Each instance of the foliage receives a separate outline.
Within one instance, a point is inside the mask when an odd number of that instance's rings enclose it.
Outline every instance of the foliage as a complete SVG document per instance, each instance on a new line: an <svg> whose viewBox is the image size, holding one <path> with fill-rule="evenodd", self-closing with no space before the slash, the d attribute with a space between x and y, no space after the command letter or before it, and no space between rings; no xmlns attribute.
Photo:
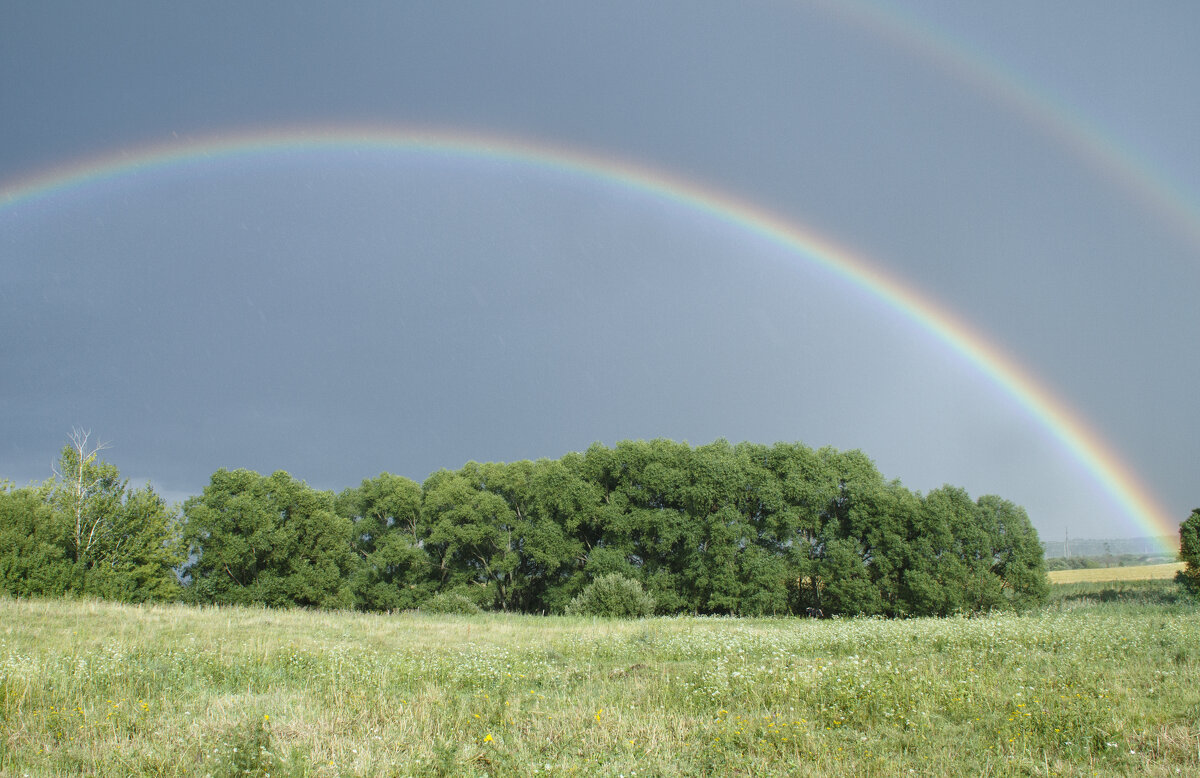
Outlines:
<svg viewBox="0 0 1200 778"><path fill-rule="evenodd" d="M217 470L201 496L189 499L183 507L186 523L185 536L192 559L184 570L191 578L189 597L194 602L221 603L258 603L275 607L294 606L349 607L354 603L349 581L353 565L351 546L352 523L335 512L333 494L316 491L281 470L265 477L248 470L227 471Z"/></svg>
<svg viewBox="0 0 1200 778"><path fill-rule="evenodd" d="M179 586L173 569L183 561L176 512L147 485L138 489L126 491L124 502L118 514L120 522L111 534L106 536L107 544L94 554L92 563L86 570L82 591L86 594L128 602L142 602L176 599L180 594Z"/></svg>
<svg viewBox="0 0 1200 778"><path fill-rule="evenodd" d="M9 593L23 596L36 595L80 594L130 602L144 602L176 598L180 591L173 569L182 561L177 513L148 485L131 490L115 466L99 459L102 446L89 446L87 433L76 430L63 450L52 477L39 488L12 489L6 485L0 493L0 586Z"/></svg>
<svg viewBox="0 0 1200 778"><path fill-rule="evenodd" d="M623 618L630 617L638 618L653 615L655 608L655 602L653 596L645 592L639 582L625 577L617 573L612 573L599 578L584 588L581 594L574 598L566 608L566 612L571 615L594 616Z"/></svg>
<svg viewBox="0 0 1200 778"><path fill-rule="evenodd" d="M36 490L28 488L18 489L5 485L0 491L0 589L13 596L60 595L76 589L75 577L67 553L67 544L59 522L55 522L52 508Z"/></svg>
<svg viewBox="0 0 1200 778"><path fill-rule="evenodd" d="M559 463L543 460L535 462L468 464L458 472L442 470L431 475L424 484L424 515L429 527L428 547L436 554L444 587L470 582L487 587L494 595L494 607L503 610L537 610L565 599L559 591L570 576L581 545L568 534L573 521L578 520L570 508L584 509L571 492L581 487Z"/></svg>
<svg viewBox="0 0 1200 778"><path fill-rule="evenodd" d="M421 604L420 610L427 613L438 614L474 615L482 612L481 608L465 595L455 591L438 593Z"/></svg>
<svg viewBox="0 0 1200 778"><path fill-rule="evenodd" d="M427 532L422 520L420 485L404 477L384 473L376 478L364 480L358 488L345 490L336 501L338 513L354 522L350 544L357 558L350 582L356 608L364 610L391 611L413 608L430 595L436 586L431 559L423 547Z"/></svg>
<svg viewBox="0 0 1200 778"><path fill-rule="evenodd" d="M1026 608L1045 602L1048 592L1044 555L1036 532L1024 509L997 496L991 495L979 498L977 515L981 527L987 534L992 557L992 571L997 576L1006 597L1019 608Z"/></svg>
<svg viewBox="0 0 1200 778"><path fill-rule="evenodd" d="M624 441L551 460L479 463L433 473L422 484L385 472L337 495L315 490L281 471L265 477L248 470L217 471L204 491L183 506L183 526L150 490L129 490L114 467L99 461L83 436L65 449L58 476L41 491L51 513L11 513L26 497L11 495L7 520L24 556L0 563L0 572L20 590L83 592L130 601L174 597L175 579L163 572L179 561L177 535L187 544L186 597L195 602L399 611L418 607L436 593L457 591L485 610L562 614L590 583L612 573L639 584L659 614L785 615L810 613L904 617L1029 608L1047 597L1042 547L1024 509L994 495L973 499L951 485L921 495L883 477L864 453L790 443L732 445L722 439L699 447L667 440ZM26 560L45 559L45 570L34 571Z"/></svg>
<svg viewBox="0 0 1200 778"><path fill-rule="evenodd" d="M1189 517L1180 526L1180 558L1185 564L1185 568L1177 573L1176 580L1188 591L1200 597L1200 508L1193 509Z"/></svg>
<svg viewBox="0 0 1200 778"><path fill-rule="evenodd" d="M1161 551L1149 553L1129 553L1095 556L1047 557L1045 563L1047 572L1067 570L1100 569L1156 565L1178 561L1178 553Z"/></svg>
<svg viewBox="0 0 1200 778"><path fill-rule="evenodd" d="M1069 558L1063 557L1049 558L1045 560L1045 565L1048 572L1062 570L1097 569L1106 566L1100 558L1079 556L1075 556Z"/></svg>

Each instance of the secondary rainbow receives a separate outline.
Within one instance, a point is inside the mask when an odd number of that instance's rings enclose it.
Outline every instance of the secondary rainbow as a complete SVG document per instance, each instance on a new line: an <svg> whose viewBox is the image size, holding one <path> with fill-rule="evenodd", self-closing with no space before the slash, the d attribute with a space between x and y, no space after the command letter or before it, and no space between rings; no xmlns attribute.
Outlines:
<svg viewBox="0 0 1200 778"><path fill-rule="evenodd" d="M948 77L958 80L1021 118L1061 144L1087 166L1112 181L1189 243L1192 250L1200 252L1200 207L1183 190L1126 145L1121 144L1062 100L1041 90L982 51L906 9L882 2L849 2L845 0L816 0L812 6L926 62Z"/></svg>
<svg viewBox="0 0 1200 778"><path fill-rule="evenodd" d="M513 161L612 184L674 202L768 240L858 286L907 316L998 384L1052 435L1091 475L1142 532L1155 537L1175 534L1177 524L1150 495L1134 472L1090 426L1013 359L940 304L877 266L805 225L781 217L760 206L669 173L603 155L514 138L447 130L395 129L334 127L272 130L181 140L93 158L44 172L0 188L0 214L19 204L28 204L61 191L160 168L274 152L341 149L382 150Z"/></svg>

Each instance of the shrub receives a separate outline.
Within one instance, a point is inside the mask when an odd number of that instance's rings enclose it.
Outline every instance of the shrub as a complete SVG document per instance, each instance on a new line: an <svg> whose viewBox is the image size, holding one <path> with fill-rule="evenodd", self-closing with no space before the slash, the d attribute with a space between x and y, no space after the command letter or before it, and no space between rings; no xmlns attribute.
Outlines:
<svg viewBox="0 0 1200 778"><path fill-rule="evenodd" d="M1200 507L1192 511L1188 519L1181 524L1180 531L1180 558L1185 564L1185 568L1176 574L1176 581L1182 585L1184 589L1193 594L1200 596Z"/></svg>
<svg viewBox="0 0 1200 778"><path fill-rule="evenodd" d="M483 611L466 596L457 592L442 592L431 597L420 606L420 610L427 613L440 614L475 615Z"/></svg>
<svg viewBox="0 0 1200 778"><path fill-rule="evenodd" d="M641 583L616 573L612 573L598 578L586 587L567 607L566 612L571 615L603 616L608 617L644 617L653 614L655 606L655 598L643 590Z"/></svg>

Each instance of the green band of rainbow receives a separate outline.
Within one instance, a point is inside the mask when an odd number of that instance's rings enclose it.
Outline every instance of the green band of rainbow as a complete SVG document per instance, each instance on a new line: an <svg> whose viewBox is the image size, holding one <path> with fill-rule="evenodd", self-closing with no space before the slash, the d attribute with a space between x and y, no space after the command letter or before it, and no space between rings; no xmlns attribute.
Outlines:
<svg viewBox="0 0 1200 778"><path fill-rule="evenodd" d="M91 159L27 178L0 190L0 211L70 188L158 168L209 159L245 156L288 150L374 149L512 161L613 184L680 204L720 222L730 224L772 242L863 289L911 319L994 381L1056 439L1093 477L1140 531L1154 537L1176 535L1177 526L1109 445L1074 412L1006 354L949 311L915 289L806 226L782 218L748 202L670 174L604 156L506 137L451 131L334 127L313 129L256 131L243 134L186 140Z"/></svg>

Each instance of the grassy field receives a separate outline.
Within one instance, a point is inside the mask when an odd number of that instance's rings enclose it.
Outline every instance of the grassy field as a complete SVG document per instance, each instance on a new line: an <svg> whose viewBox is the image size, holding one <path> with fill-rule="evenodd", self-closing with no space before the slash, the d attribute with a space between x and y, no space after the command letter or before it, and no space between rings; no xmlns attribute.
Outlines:
<svg viewBox="0 0 1200 778"><path fill-rule="evenodd" d="M626 621L511 616L441 617L169 606L137 607L93 602L0 600L0 775L528 775L1194 775L1200 773L1200 607L1182 600L1168 581L1106 586L1088 583L1056 588L1051 604L1035 614L900 621L871 619L799 620L678 618Z"/></svg>
<svg viewBox="0 0 1200 778"><path fill-rule="evenodd" d="M1050 571L1047 575L1052 584L1062 584L1088 582L1109 582L1143 580L1169 580L1174 578L1177 571L1183 570L1184 562L1174 562L1162 564Z"/></svg>

